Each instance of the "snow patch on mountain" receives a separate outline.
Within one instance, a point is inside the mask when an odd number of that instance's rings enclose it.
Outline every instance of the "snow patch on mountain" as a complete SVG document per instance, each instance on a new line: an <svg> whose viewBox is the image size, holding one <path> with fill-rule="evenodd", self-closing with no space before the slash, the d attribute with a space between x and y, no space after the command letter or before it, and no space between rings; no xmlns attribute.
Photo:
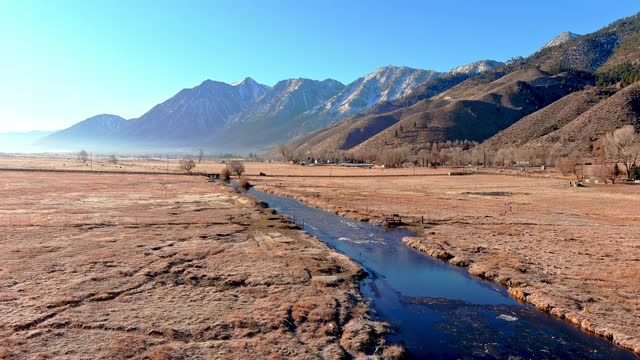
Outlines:
<svg viewBox="0 0 640 360"><path fill-rule="evenodd" d="M312 110L315 112L324 112L337 115L344 117L369 108L381 102L394 100L407 95L414 90L420 85L429 80L439 77L442 74L432 70L415 69L403 66L399 67L390 65L380 68L373 72L352 82L338 94L325 103L321 108Z"/></svg>
<svg viewBox="0 0 640 360"><path fill-rule="evenodd" d="M558 46L567 42L572 39L579 37L581 35L570 32L566 31L568 32L564 32L557 36L542 47L542 49L555 46Z"/></svg>
<svg viewBox="0 0 640 360"><path fill-rule="evenodd" d="M481 60L476 62L465 65L457 67L448 72L449 74L454 75L462 74L466 74L474 76L492 69L503 64L497 61L491 60Z"/></svg>

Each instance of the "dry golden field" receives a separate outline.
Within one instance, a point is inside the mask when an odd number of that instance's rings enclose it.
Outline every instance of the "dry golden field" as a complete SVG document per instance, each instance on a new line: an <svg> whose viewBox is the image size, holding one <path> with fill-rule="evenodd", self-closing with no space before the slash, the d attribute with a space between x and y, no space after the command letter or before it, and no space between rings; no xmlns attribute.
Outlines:
<svg viewBox="0 0 640 360"><path fill-rule="evenodd" d="M361 271L355 263L299 230L287 220L262 207L253 199L198 176L0 172L0 358L13 359L69 358L75 359L284 358L342 358L372 352L385 329L383 325L368 320L368 308L359 295L358 284Z"/></svg>

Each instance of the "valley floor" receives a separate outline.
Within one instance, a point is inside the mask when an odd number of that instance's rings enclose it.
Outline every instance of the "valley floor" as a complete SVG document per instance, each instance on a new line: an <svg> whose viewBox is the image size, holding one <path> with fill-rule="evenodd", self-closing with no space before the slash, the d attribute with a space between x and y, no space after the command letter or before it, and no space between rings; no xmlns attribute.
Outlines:
<svg viewBox="0 0 640 360"><path fill-rule="evenodd" d="M196 176L1 172L0 182L0 358L18 359L31 358L109 359L132 358L166 359L189 358L339 358L371 352L385 330L383 325L368 320L367 307L360 297L358 287L361 270L355 263L299 230L287 220L260 206L257 201Z"/></svg>
<svg viewBox="0 0 640 360"><path fill-rule="evenodd" d="M310 205L363 221L378 221L386 214L398 213L421 237L404 239L408 245L457 265L467 267L470 273L505 284L513 296L529 303L640 354L640 227L640 213L635 209L640 200L640 185L595 185L583 188L569 187L569 180L497 175L442 176L363 177L255 177L251 180L260 190L294 197Z"/></svg>

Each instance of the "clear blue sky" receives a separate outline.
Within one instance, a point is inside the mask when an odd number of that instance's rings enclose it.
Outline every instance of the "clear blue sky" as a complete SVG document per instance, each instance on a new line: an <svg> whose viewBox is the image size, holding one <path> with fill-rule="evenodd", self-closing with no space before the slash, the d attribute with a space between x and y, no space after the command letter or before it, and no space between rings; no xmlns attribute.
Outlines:
<svg viewBox="0 0 640 360"><path fill-rule="evenodd" d="M284 78L303 77L318 79L333 78L346 83L381 66L390 64L445 71L453 67L481 59L505 60L515 56L530 54L561 31L587 33L640 10L638 1L553 0L519 1L433 0L325 0L231 0L227 1L167 0L0 0L0 131L21 131L35 129L60 129L95 114L112 113L128 118L137 117L183 88L192 87L207 79L233 82L249 76L269 86Z"/></svg>

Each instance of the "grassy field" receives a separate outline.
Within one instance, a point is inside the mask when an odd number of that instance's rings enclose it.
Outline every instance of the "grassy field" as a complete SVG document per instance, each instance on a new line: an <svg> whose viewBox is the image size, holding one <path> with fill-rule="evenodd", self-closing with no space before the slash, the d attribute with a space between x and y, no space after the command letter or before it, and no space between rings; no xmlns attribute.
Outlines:
<svg viewBox="0 0 640 360"><path fill-rule="evenodd" d="M68 358L116 359L243 358L340 358L371 353L384 330L384 325L368 320L368 308L358 293L360 268L347 258L334 252L284 219L257 205L255 200L201 177L151 175L2 172L0 179L0 323L0 359Z"/></svg>
<svg viewBox="0 0 640 360"><path fill-rule="evenodd" d="M582 188L568 187L570 179L553 173L524 176L477 174L462 176L447 176L448 168L365 169L334 166L302 166L271 162L245 162L250 181L262 190L297 198L310 205L363 221L378 221L388 214L400 213L409 227L418 233L418 238L406 239L407 244L427 253L468 269L473 274L502 283L508 287L513 296L640 353L640 236L640 214L633 208L640 200L640 185L592 185ZM22 206L0 215L0 226L32 226L34 217L51 215L47 213L37 215L26 209L37 209L42 203L55 202L56 191L48 190L42 195L31 195L35 205L27 206L23 199L16 200ZM87 169L76 158L16 157L0 157L0 167L21 167L62 169ZM139 159L121 159L118 166L124 171L167 171L167 160ZM75 197L93 199L91 181L82 185L65 184L60 193L72 192ZM154 212L138 211L133 215L128 211L121 215L123 225L158 218ZM219 172L225 165L218 160L207 160L197 166L196 171ZM50 175L25 179L32 186L51 183ZM64 209L55 221L65 225L75 212ZM94 162L94 169L108 169L115 166L107 158ZM105 216L102 203L96 200L96 208L82 216ZM169 171L178 172L178 160L169 160ZM7 192L8 200L25 192L25 190ZM200 180L181 177L187 183ZM140 190L131 188L131 197ZM89 179L102 179L89 174ZM269 176L257 176L261 171Z"/></svg>

